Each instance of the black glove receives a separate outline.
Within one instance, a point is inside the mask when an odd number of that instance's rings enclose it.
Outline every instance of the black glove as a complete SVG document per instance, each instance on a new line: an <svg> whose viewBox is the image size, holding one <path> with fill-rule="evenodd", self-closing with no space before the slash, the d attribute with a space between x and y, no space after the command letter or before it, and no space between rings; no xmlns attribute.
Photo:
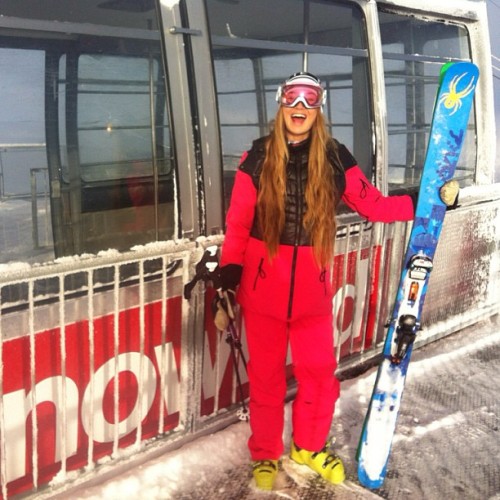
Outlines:
<svg viewBox="0 0 500 500"><path fill-rule="evenodd" d="M221 267L220 270L220 284L223 291L230 290L235 291L240 282L242 273L242 266L237 264L228 264Z"/></svg>

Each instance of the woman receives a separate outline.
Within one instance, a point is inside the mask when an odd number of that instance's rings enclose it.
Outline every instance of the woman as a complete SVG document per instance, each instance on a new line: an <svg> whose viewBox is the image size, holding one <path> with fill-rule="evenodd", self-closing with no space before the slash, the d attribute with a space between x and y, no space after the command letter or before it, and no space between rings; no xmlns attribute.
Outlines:
<svg viewBox="0 0 500 500"><path fill-rule="evenodd" d="M290 341L297 391L292 410L293 436L290 455L294 461L306 465L334 484L342 482L345 476L342 462L326 445L336 401L339 395L339 381L335 378L336 362L333 342L332 287L330 280L336 229L336 207L341 200L368 220L386 222L411 220L414 215L414 198L409 195L385 197L368 181L345 146L329 137L321 109L326 99L326 93L317 77L309 73L293 74L278 90L277 99L280 104L271 135L255 140L251 149L243 155L237 172L227 219L227 229L221 257L221 275L223 289L233 291L239 286L237 295L244 321L249 353L250 415L251 435L248 444L253 463L253 474L258 488L271 490L278 470L278 461L283 452L284 404L286 392L286 355ZM450 196L455 200L458 186Z"/></svg>

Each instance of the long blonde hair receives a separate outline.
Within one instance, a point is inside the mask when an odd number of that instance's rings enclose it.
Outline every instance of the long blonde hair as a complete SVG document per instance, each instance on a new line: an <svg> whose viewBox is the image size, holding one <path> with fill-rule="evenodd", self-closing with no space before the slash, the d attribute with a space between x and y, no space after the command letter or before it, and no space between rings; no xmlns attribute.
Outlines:
<svg viewBox="0 0 500 500"><path fill-rule="evenodd" d="M337 192L334 179L334 171L328 160L327 145L331 148L334 144L327 131L323 115L319 110L310 132L311 143L309 151L307 185L305 192L306 211L303 221L304 229L309 233L315 259L319 266L324 267L330 263L333 257L334 244L336 229L336 216ZM270 258L276 257L281 234L284 228L285 220L286 168L289 158L284 118L281 106L277 113L274 125L266 143L266 152L261 174L257 204L258 218L264 241Z"/></svg>

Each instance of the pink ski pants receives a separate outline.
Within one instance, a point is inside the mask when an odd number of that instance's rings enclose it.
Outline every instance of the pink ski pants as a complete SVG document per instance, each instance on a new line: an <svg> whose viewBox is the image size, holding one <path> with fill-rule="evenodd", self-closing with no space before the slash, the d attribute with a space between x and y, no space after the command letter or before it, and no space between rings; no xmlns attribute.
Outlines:
<svg viewBox="0 0 500 500"><path fill-rule="evenodd" d="M296 396L292 406L293 439L298 446L310 451L320 451L326 443L333 416L334 408L340 392L340 385L334 374L337 365L334 350L332 315L303 317L289 322L243 310L249 354L248 370L250 393L250 424L252 433L248 443L252 460L279 459L283 452L284 406L286 391L286 358L289 341L291 348L294 374L298 387Z"/></svg>

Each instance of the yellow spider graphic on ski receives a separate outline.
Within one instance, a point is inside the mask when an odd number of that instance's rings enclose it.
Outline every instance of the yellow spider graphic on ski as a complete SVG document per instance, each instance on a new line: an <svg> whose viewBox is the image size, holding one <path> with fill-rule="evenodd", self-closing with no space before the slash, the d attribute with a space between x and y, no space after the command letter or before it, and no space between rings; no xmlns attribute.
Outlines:
<svg viewBox="0 0 500 500"><path fill-rule="evenodd" d="M468 74L464 72L462 75L458 75L454 77L450 83L449 89L450 91L444 93L439 101L440 105L442 102L447 109L452 109L454 110L449 114L452 115L462 106L462 98L468 95L473 91L475 86L474 82L475 78L473 77L466 87L462 91L457 91L457 87L462 78Z"/></svg>

